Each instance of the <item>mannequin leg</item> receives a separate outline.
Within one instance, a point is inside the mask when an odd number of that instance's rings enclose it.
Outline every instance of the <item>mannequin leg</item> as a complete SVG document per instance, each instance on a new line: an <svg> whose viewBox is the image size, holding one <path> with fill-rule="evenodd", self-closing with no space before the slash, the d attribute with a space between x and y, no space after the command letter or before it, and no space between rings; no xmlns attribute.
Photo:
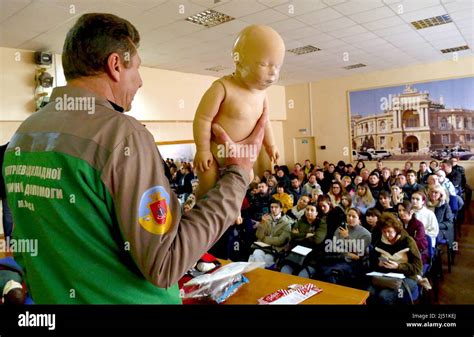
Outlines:
<svg viewBox="0 0 474 337"><path fill-rule="evenodd" d="M210 166L209 170L202 172L198 170L197 173L199 184L196 193L196 200L198 200L208 192L212 188L215 186L218 179L219 170L215 159Z"/></svg>

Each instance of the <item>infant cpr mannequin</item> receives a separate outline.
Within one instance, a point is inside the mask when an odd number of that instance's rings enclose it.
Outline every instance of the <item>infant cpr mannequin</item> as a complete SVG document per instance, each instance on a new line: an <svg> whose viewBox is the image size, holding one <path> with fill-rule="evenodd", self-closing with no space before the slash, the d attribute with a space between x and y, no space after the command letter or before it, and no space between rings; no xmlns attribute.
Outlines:
<svg viewBox="0 0 474 337"><path fill-rule="evenodd" d="M211 127L212 123L218 123L235 143L248 137L265 109L269 109L266 89L278 80L281 67L284 59L285 47L283 40L277 32L268 26L252 25L241 31L234 44L233 51L233 57L235 65L235 73L225 76L215 81L203 96L197 110L193 125L194 138L196 145L196 152L194 163L199 181L199 187L197 193L197 198L201 197L214 186L218 178L219 168L223 166L225 157L237 156L245 152L258 157L258 153L252 153L253 149L239 148L227 148L225 144L218 145L213 142ZM279 158L279 152L274 142L273 132L269 121L267 121L263 143L266 152L272 161L276 163Z"/></svg>

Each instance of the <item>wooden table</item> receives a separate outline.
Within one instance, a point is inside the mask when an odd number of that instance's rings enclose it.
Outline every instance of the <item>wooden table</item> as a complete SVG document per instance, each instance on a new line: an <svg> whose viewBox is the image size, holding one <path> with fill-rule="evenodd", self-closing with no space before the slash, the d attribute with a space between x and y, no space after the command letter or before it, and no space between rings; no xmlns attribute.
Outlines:
<svg viewBox="0 0 474 337"><path fill-rule="evenodd" d="M365 304L369 295L368 291L361 290L296 276L283 273L260 268L258 268L244 274L249 279L249 283L240 287L237 292L228 299L224 304L258 304L258 298L265 296L279 289L285 289L292 284L303 284L312 283L324 290L301 303L302 304ZM230 263L230 261L220 260L222 264Z"/></svg>

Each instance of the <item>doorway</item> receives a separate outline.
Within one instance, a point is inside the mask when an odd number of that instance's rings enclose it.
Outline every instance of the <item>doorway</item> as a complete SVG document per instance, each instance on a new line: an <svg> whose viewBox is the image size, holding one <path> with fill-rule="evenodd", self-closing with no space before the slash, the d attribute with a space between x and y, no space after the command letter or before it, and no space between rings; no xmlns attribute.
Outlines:
<svg viewBox="0 0 474 337"><path fill-rule="evenodd" d="M316 163L315 148L315 144L314 137L293 137L294 153L294 163L291 163L291 165L298 162L303 165L305 160L308 159L314 164Z"/></svg>
<svg viewBox="0 0 474 337"><path fill-rule="evenodd" d="M405 146L406 152L418 152L419 146L418 140L417 137L413 136L408 136L405 140Z"/></svg>

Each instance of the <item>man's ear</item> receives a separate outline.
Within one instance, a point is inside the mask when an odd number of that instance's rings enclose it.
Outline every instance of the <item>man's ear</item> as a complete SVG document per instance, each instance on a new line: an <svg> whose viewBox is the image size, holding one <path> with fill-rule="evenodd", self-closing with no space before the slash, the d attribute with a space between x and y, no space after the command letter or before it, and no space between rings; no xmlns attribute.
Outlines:
<svg viewBox="0 0 474 337"><path fill-rule="evenodd" d="M114 81L119 82L120 80L120 74L123 68L123 66L120 55L117 53L113 53L108 56L106 66L106 71L107 73Z"/></svg>

